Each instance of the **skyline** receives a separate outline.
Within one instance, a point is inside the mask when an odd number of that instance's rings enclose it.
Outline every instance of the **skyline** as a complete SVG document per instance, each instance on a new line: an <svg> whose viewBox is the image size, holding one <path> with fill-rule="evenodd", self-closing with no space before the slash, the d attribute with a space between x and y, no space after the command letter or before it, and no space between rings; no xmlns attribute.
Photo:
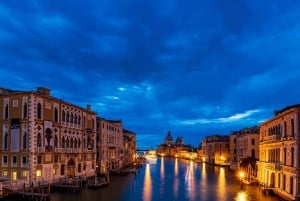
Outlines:
<svg viewBox="0 0 300 201"><path fill-rule="evenodd" d="M273 111L282 109L287 106L300 103L300 91L298 87L300 71L299 65L300 61L300 2L294 1L284 2L262 1L241 2L203 1L192 1L185 3L179 0L162 2L157 0L140 2L135 0L126 2L116 0L108 1L91 1L84 3L77 1L39 1L29 0L24 2L16 1L1 1L0 6L0 60L1 64L0 73L1 87L16 90L35 90L40 86L49 88L52 96L85 108L89 103L98 116L113 120L122 120L124 128L137 133L138 148L154 148L163 141L169 130L174 138L183 136L186 143L197 147L205 136L215 134L227 135L233 131L257 125L274 116Z"/></svg>

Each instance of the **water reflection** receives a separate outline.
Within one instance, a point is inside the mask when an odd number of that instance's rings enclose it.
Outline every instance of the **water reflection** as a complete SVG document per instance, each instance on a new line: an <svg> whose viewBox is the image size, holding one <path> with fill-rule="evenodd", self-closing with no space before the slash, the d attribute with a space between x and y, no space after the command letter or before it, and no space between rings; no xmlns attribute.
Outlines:
<svg viewBox="0 0 300 201"><path fill-rule="evenodd" d="M217 193L218 197L218 200L226 200L226 183L225 172L225 168L223 167L222 166L219 170L217 185L217 189L218 189Z"/></svg>
<svg viewBox="0 0 300 201"><path fill-rule="evenodd" d="M186 184L186 188L188 192L188 197L189 195L190 200L195 200L195 181L194 166L194 162L192 161L190 161L189 165L187 167L185 177Z"/></svg>
<svg viewBox="0 0 300 201"><path fill-rule="evenodd" d="M174 192L174 196L177 200L178 196L179 186L178 170L179 166L178 168L179 164L178 166L178 160L176 157L174 167L174 188L173 186Z"/></svg>
<svg viewBox="0 0 300 201"><path fill-rule="evenodd" d="M150 201L152 196L152 182L150 168L150 164L146 164L145 174L143 190L143 201Z"/></svg>
<svg viewBox="0 0 300 201"><path fill-rule="evenodd" d="M241 191L237 193L237 195L234 200L237 201L247 201L248 200L247 197L247 193L243 191Z"/></svg>
<svg viewBox="0 0 300 201"><path fill-rule="evenodd" d="M202 163L201 166L201 173L200 188L201 196L202 198L203 196L204 200L207 200L207 193L208 195L207 187L208 189L207 184L208 186L207 179L207 174L206 163Z"/></svg>

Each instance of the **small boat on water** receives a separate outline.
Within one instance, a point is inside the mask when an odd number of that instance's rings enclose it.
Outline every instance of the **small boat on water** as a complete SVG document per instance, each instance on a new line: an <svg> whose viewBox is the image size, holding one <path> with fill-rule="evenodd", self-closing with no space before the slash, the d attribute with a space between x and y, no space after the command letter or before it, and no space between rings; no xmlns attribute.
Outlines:
<svg viewBox="0 0 300 201"><path fill-rule="evenodd" d="M95 177L95 179L93 180L89 180L87 186L90 189L98 189L104 187L109 186L110 182L107 178L103 177Z"/></svg>

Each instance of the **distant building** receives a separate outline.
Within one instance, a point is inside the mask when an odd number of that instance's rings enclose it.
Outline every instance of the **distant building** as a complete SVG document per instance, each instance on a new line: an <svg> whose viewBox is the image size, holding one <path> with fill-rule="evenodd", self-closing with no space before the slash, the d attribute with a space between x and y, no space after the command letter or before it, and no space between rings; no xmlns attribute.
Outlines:
<svg viewBox="0 0 300 201"><path fill-rule="evenodd" d="M260 155L258 165L258 182L264 187L273 191L280 196L288 200L300 200L300 192L299 153L300 147L299 142L300 126L299 128L300 116L300 104L296 105L293 105L274 112L275 116L261 124L260 129L260 140L259 151Z"/></svg>
<svg viewBox="0 0 300 201"><path fill-rule="evenodd" d="M166 138L165 136L164 144L168 146L173 146L174 144L174 140L172 136L170 131L168 131Z"/></svg>
<svg viewBox="0 0 300 201"><path fill-rule="evenodd" d="M85 176L95 176L95 152L96 146L95 142L96 130L96 113L92 111L89 104L86 109L56 98L50 96L50 90L41 86L36 91L15 91L1 88L0 93L0 146L2 151L0 153L0 166L1 178L10 180L24 184L35 183L44 181L51 182L58 179L70 177Z"/></svg>
<svg viewBox="0 0 300 201"><path fill-rule="evenodd" d="M229 165L230 152L229 141L229 136L225 135L213 135L209 136L206 136L202 141L202 154L203 154L201 158L206 162L210 164L217 165Z"/></svg>

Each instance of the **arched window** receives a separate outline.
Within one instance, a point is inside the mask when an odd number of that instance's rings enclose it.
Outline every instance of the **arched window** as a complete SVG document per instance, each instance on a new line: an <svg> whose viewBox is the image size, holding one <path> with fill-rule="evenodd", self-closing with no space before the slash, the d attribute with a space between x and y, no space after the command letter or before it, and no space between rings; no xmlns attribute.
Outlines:
<svg viewBox="0 0 300 201"><path fill-rule="evenodd" d="M73 114L71 114L70 119L70 123L73 123Z"/></svg>
<svg viewBox="0 0 300 201"><path fill-rule="evenodd" d="M5 107L5 119L8 119L8 104L6 104Z"/></svg>
<svg viewBox="0 0 300 201"><path fill-rule="evenodd" d="M42 134L38 133L37 140L37 147L42 147L42 142L41 135Z"/></svg>
<svg viewBox="0 0 300 201"><path fill-rule="evenodd" d="M65 122L65 111L63 111L62 114L62 121Z"/></svg>
<svg viewBox="0 0 300 201"><path fill-rule="evenodd" d="M23 106L23 118L27 118L27 104L26 102Z"/></svg>
<svg viewBox="0 0 300 201"><path fill-rule="evenodd" d="M75 137L74 144L74 148L77 148L77 139Z"/></svg>
<svg viewBox="0 0 300 201"><path fill-rule="evenodd" d="M24 132L22 142L23 140L22 146L23 144L23 149L26 150L27 148L27 134L28 133Z"/></svg>
<svg viewBox="0 0 300 201"><path fill-rule="evenodd" d="M58 110L59 109L55 108L54 113L54 121L57 122L58 122Z"/></svg>
<svg viewBox="0 0 300 201"><path fill-rule="evenodd" d="M3 148L4 150L8 150L8 134L6 131L4 137Z"/></svg>
<svg viewBox="0 0 300 201"><path fill-rule="evenodd" d="M294 119L291 119L291 136L294 137Z"/></svg>
<svg viewBox="0 0 300 201"><path fill-rule="evenodd" d="M284 148L284 165L286 165L286 156L287 152L286 148Z"/></svg>
<svg viewBox="0 0 300 201"><path fill-rule="evenodd" d="M83 147L85 150L86 146L86 142L84 138L83 140Z"/></svg>
<svg viewBox="0 0 300 201"><path fill-rule="evenodd" d="M294 151L294 147L292 147L291 150L291 166L294 166L294 154L295 156Z"/></svg>
<svg viewBox="0 0 300 201"><path fill-rule="evenodd" d="M78 116L78 122L77 122L79 126L81 123L81 118L82 117Z"/></svg>
<svg viewBox="0 0 300 201"><path fill-rule="evenodd" d="M66 117L66 122L69 123L69 112L67 112Z"/></svg>
<svg viewBox="0 0 300 201"><path fill-rule="evenodd" d="M81 142L79 138L78 143L78 148L82 147L81 146Z"/></svg>
<svg viewBox="0 0 300 201"><path fill-rule="evenodd" d="M66 148L69 148L69 138L67 138L66 143Z"/></svg>
<svg viewBox="0 0 300 201"><path fill-rule="evenodd" d="M73 148L73 138L71 138L70 143L70 148Z"/></svg>
<svg viewBox="0 0 300 201"><path fill-rule="evenodd" d="M54 137L54 147L57 148L58 148L58 138L56 134Z"/></svg>
<svg viewBox="0 0 300 201"><path fill-rule="evenodd" d="M65 139L66 138L62 137L62 148L65 148Z"/></svg>
<svg viewBox="0 0 300 201"><path fill-rule="evenodd" d="M40 103L38 103L37 106L37 118L40 119L42 118L42 107Z"/></svg>
<svg viewBox="0 0 300 201"><path fill-rule="evenodd" d="M77 115L75 113L74 118L74 124L78 124L77 119Z"/></svg>

